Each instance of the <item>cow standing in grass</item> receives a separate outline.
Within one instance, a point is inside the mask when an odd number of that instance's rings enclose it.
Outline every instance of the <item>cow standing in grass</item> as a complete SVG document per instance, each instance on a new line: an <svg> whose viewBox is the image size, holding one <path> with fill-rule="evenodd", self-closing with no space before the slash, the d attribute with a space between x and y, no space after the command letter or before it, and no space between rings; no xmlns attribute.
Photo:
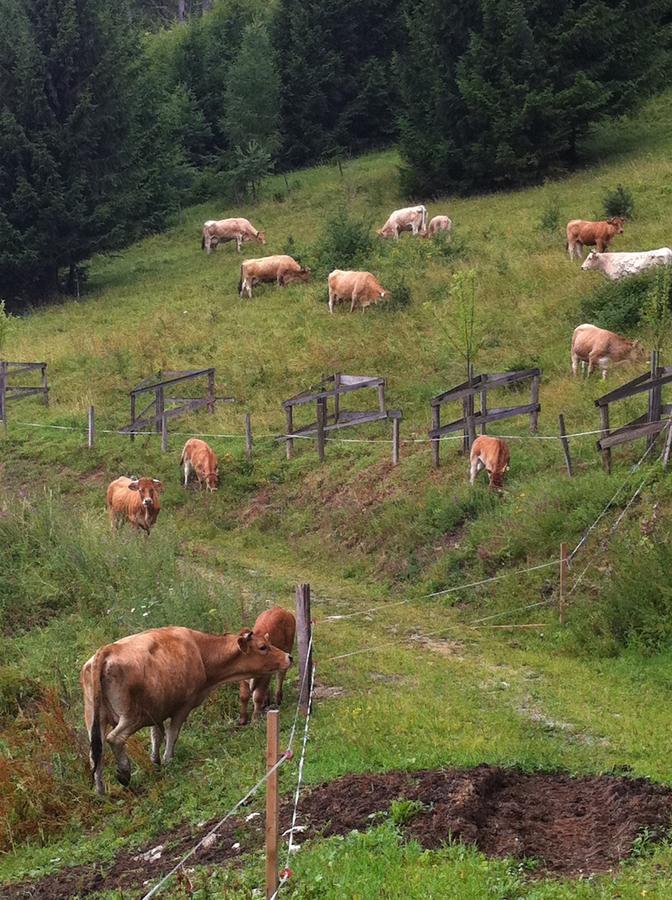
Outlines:
<svg viewBox="0 0 672 900"><path fill-rule="evenodd" d="M296 626L295 618L292 613L280 607L274 607L259 614L253 628L254 634L290 654L294 644ZM241 680L239 689L240 701L240 712L239 725L246 725L248 721L248 706L251 695L253 699L254 707L253 719L260 719L264 709L270 705L270 687L271 675L265 674L249 680ZM274 701L276 706L280 706L282 700L285 672L281 670L277 672L277 684Z"/></svg>
<svg viewBox="0 0 672 900"><path fill-rule="evenodd" d="M268 257L245 260L241 266L240 279L238 287L239 295L242 299L245 293L252 299L252 288L259 283L270 283L274 282L281 287L294 282L307 282L310 277L310 268L304 268L289 255L278 255Z"/></svg>
<svg viewBox="0 0 672 900"><path fill-rule="evenodd" d="M610 280L618 280L624 277L638 275L652 268L663 265L672 265L672 248L664 247L655 250L635 252L601 253L592 250L586 258L581 267L584 271L598 271Z"/></svg>
<svg viewBox="0 0 672 900"><path fill-rule="evenodd" d="M452 228L452 221L447 215L439 215L433 217L430 221L426 231L423 236L431 238L441 231L445 233L450 240Z"/></svg>
<svg viewBox="0 0 672 900"><path fill-rule="evenodd" d="M638 340L630 340L610 331L587 323L579 326L573 332L571 347L571 359L572 371L575 376L578 372L579 362L585 372L586 367L589 376L597 366L600 369L605 380L608 367L613 364L628 361L639 361L645 357L646 352Z"/></svg>
<svg viewBox="0 0 672 900"><path fill-rule="evenodd" d="M389 292L385 290L375 276L368 272L335 270L328 275L329 305L329 310L332 315L335 303L345 301L351 303L351 313L358 305L361 309L389 298Z"/></svg>
<svg viewBox="0 0 672 900"><path fill-rule="evenodd" d="M509 470L510 453L508 446L502 438L485 435L480 435L473 443L470 453L470 484L474 484L478 472L484 469L488 472L490 490L502 491L504 474Z"/></svg>
<svg viewBox="0 0 672 900"><path fill-rule="evenodd" d="M209 491L213 492L217 490L218 482L218 460L216 454L206 442L197 438L190 438L185 444L181 454L180 463L184 473L184 486L187 487L191 476L195 475L201 489L205 488Z"/></svg>
<svg viewBox="0 0 672 900"><path fill-rule="evenodd" d="M409 231L414 235L423 234L427 228L427 208L423 205L412 207L396 210L391 213L388 219L381 229L377 229L377 234L382 238L386 238L393 237L398 240L400 232Z"/></svg>
<svg viewBox="0 0 672 900"><path fill-rule="evenodd" d="M84 716L90 743L90 762L97 793L104 794L103 767L103 746L105 739L116 756L118 781L126 787L130 783L131 769L126 750L127 739L143 727L151 727L151 760L159 766L161 742L166 738L163 763L171 761L181 728L192 710L201 705L213 690L221 684L286 671L292 660L290 655L246 628L238 634L213 635L182 627L164 627L129 636L100 648L82 667L80 677L84 700Z"/></svg>
<svg viewBox="0 0 672 900"><path fill-rule="evenodd" d="M202 231L202 239L201 246L208 254L221 243L236 241L237 253L241 253L241 243L253 240L265 246L266 241L264 232L257 230L246 218L231 218L220 220L209 220L205 222Z"/></svg>
<svg viewBox="0 0 672 900"><path fill-rule="evenodd" d="M596 246L598 252L605 252L615 236L623 234L624 230L624 219L620 217L614 217L606 221L571 220L566 227L566 248L569 254L569 258L582 258L584 246Z"/></svg>
<svg viewBox="0 0 672 900"><path fill-rule="evenodd" d="M132 478L121 476L108 485L106 497L106 503L112 527L119 527L127 520L134 528L142 530L148 535L156 522L160 509L159 493L163 490L163 485L159 480L150 478Z"/></svg>

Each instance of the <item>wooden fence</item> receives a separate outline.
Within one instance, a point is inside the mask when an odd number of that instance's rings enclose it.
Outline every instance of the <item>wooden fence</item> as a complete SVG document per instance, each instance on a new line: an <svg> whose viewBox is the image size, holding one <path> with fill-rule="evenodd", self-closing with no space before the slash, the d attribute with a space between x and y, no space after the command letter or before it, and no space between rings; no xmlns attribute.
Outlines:
<svg viewBox="0 0 672 900"><path fill-rule="evenodd" d="M49 404L47 372L47 364L43 362L22 362L0 361L0 420L5 430L7 429L7 408L9 401L22 399L34 395L41 395L45 406ZM17 380L28 374L39 370L41 374L41 385L16 384Z"/></svg>
<svg viewBox="0 0 672 900"><path fill-rule="evenodd" d="M429 436L432 441L432 460L435 467L440 466L440 438L447 434L462 431L464 436L463 446L467 453L476 437L476 431L479 427L482 434L486 434L488 423L523 415L529 415L531 433L537 433L538 415L540 411L539 394L541 371L537 367L510 373L474 375L471 369L467 381L434 397L431 401L432 425ZM530 381L530 403L513 407L488 408L488 391L512 385L524 381ZM441 408L445 403L462 403L463 416L444 425L441 424ZM477 412L474 405L478 395L480 408Z"/></svg>
<svg viewBox="0 0 672 900"><path fill-rule="evenodd" d="M395 465L399 462L400 448L399 424L403 414L399 410L387 410L385 400L385 379L381 377L349 375L338 373L324 378L317 389L304 391L284 401L282 405L286 416L286 433L278 437L278 441L285 441L287 458L291 459L294 447L294 439L315 435L317 450L320 461L324 461L326 437L334 431L369 423L388 420L392 420L392 460ZM372 389L377 392L378 406L376 410L358 411L346 411L341 408L341 399L344 395L364 389ZM316 403L316 420L306 425L295 429L294 412L297 407Z"/></svg>
<svg viewBox="0 0 672 900"><path fill-rule="evenodd" d="M611 473L611 448L646 436L648 449L652 446L657 436L669 423L669 419L672 414L672 404L662 404L662 387L672 383L672 367L659 366L658 352L653 351L650 371L638 376L625 384L596 399L594 404L599 408L601 435L596 447L602 454L603 466L607 472ZM642 393L648 393L647 411L643 414L613 431L610 427L610 404Z"/></svg>

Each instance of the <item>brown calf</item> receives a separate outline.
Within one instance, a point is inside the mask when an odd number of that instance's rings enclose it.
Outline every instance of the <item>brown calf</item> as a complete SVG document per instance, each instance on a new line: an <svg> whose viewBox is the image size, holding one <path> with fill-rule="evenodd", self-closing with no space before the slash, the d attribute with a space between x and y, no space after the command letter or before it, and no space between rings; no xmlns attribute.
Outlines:
<svg viewBox="0 0 672 900"><path fill-rule="evenodd" d="M351 301L351 313L357 305L362 309L376 303L389 298L389 292L385 290L375 276L368 272L335 270L328 275L329 303L329 311L333 314L334 303L341 301Z"/></svg>
<svg viewBox="0 0 672 900"><path fill-rule="evenodd" d="M277 255L263 258L245 260L242 264L238 289L241 299L246 292L251 300L253 286L259 283L275 282L278 286L283 287L290 282L307 282L310 277L310 269L303 267L289 255Z"/></svg>
<svg viewBox="0 0 672 900"><path fill-rule="evenodd" d="M295 639L296 624L294 615L281 607L274 607L258 615L253 630L255 634L282 650L291 653ZM248 704L251 695L253 697L254 709L253 717L256 721L262 714L263 710L270 705L270 675L264 674L253 679L240 681L240 712L239 725L246 725L248 721ZM275 698L275 704L278 708L282 700L282 691L285 671L278 671Z"/></svg>
<svg viewBox="0 0 672 900"><path fill-rule="evenodd" d="M502 438L480 435L473 443L470 454L470 482L473 486L477 473L482 469L486 469L489 476L489 486L491 490L501 491L503 487L503 477L509 466L510 455L508 446Z"/></svg>
<svg viewBox="0 0 672 900"><path fill-rule="evenodd" d="M127 520L134 528L143 530L148 534L156 522L160 509L159 493L163 490L163 485L158 479L144 478L129 478L125 476L121 476L108 485L106 497L106 503L112 527L119 527Z"/></svg>
<svg viewBox="0 0 672 900"><path fill-rule="evenodd" d="M582 258L584 246L596 246L599 253L605 252L615 235L623 234L624 218L614 217L606 221L571 220L566 226L566 247L570 258Z"/></svg>
<svg viewBox="0 0 672 900"><path fill-rule="evenodd" d="M118 779L125 787L130 783L131 769L125 746L128 738L143 727L151 727L151 759L158 766L161 743L166 736L163 763L171 761L179 733L191 710L201 705L213 690L221 684L286 670L291 663L291 656L245 628L238 634L213 635L181 627L166 627L135 634L100 648L82 667L80 678L84 699L84 715L90 743L90 764L97 792L103 794L103 742L105 737L116 758ZM167 718L171 723L164 727Z"/></svg>
<svg viewBox="0 0 672 900"><path fill-rule="evenodd" d="M184 472L184 484L186 488L192 474L196 475L200 488L206 487L209 491L213 492L217 489L218 481L218 461L215 453L206 442L197 438L190 438L185 444L181 454L180 463Z"/></svg>

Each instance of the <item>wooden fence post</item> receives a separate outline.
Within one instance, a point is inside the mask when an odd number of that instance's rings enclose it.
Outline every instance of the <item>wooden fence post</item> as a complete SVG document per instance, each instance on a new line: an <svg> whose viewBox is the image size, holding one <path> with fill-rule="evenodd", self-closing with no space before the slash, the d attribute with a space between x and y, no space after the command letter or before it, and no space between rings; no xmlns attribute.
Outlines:
<svg viewBox="0 0 672 900"><path fill-rule="evenodd" d="M487 400L487 388L480 392L480 410L482 416L486 416L488 411ZM481 434L487 434L487 423L483 422L481 426Z"/></svg>
<svg viewBox="0 0 672 900"><path fill-rule="evenodd" d="M267 900L273 897L278 887L278 843L279 821L279 770L277 769L267 778L266 789L266 825L265 829L266 847L266 896ZM266 715L267 731L266 762L268 772L277 764L279 756L279 710L268 710Z"/></svg>
<svg viewBox="0 0 672 900"><path fill-rule="evenodd" d="M325 434L324 429L326 408L324 403L318 400L317 405L317 418L316 441L318 457L320 462L324 462L325 458Z"/></svg>
<svg viewBox="0 0 672 900"><path fill-rule="evenodd" d="M89 449L93 448L95 443L95 412L94 407L92 404L88 409L88 439L87 443Z"/></svg>
<svg viewBox="0 0 672 900"><path fill-rule="evenodd" d="M135 423L136 415L136 396L134 392L130 392L131 416L131 424ZM130 439L132 443L135 439L135 433L132 429L130 432Z"/></svg>
<svg viewBox="0 0 672 900"><path fill-rule="evenodd" d="M672 419L667 426L667 433L662 460L664 470L667 470L669 464L670 456L672 449Z"/></svg>
<svg viewBox="0 0 672 900"><path fill-rule="evenodd" d="M211 370L208 374L207 403L207 409L210 414L214 414L215 410L215 372Z"/></svg>
<svg viewBox="0 0 672 900"><path fill-rule="evenodd" d="M399 464L400 454L400 422L398 418L393 418L392 423L392 464L396 466Z"/></svg>
<svg viewBox="0 0 672 900"><path fill-rule="evenodd" d="M163 452L167 452L169 449L168 428L166 412L162 412L160 427L161 433L161 448Z"/></svg>
<svg viewBox="0 0 672 900"><path fill-rule="evenodd" d="M569 560L567 550L567 545L561 542L560 549L560 571L559 586L558 607L559 621L560 625L564 625L565 617L566 589L568 570L568 566Z"/></svg>
<svg viewBox="0 0 672 900"><path fill-rule="evenodd" d="M291 406L286 407L286 435L292 434L293 430L293 411ZM289 461L292 457L294 443L292 438L286 438L286 457Z"/></svg>
<svg viewBox="0 0 672 900"><path fill-rule="evenodd" d="M437 468L440 466L440 437L437 437L432 440L432 462L434 467ZM438 404L432 407L432 429L436 430L440 429L440 407Z"/></svg>
<svg viewBox="0 0 672 900"><path fill-rule="evenodd" d="M661 416L661 387L654 387L649 391L648 398L648 422L657 422ZM651 354L651 366L650 371L651 375L651 379L656 379L658 375L659 358L659 354L657 350L653 350ZM652 434L647 437L647 449L651 448L655 442L656 438L656 434Z"/></svg>
<svg viewBox="0 0 672 900"><path fill-rule="evenodd" d="M568 474L571 478L573 475L573 467L571 458L569 442L566 436L566 431L564 419L564 415L560 414L558 417L559 430L560 434L560 439L565 458Z"/></svg>
<svg viewBox="0 0 672 900"><path fill-rule="evenodd" d="M310 679L309 674L312 670L312 650L311 641L312 627L311 618L310 585L305 583L297 586L296 593L296 605L297 639L299 654L299 705L303 715L307 715L310 697Z"/></svg>
<svg viewBox="0 0 672 900"><path fill-rule="evenodd" d="M45 363L41 368L41 376L43 392L43 402L45 406L49 406L48 386L47 371L46 372L47 367Z"/></svg>
<svg viewBox="0 0 672 900"><path fill-rule="evenodd" d="M162 423L164 415L165 407L164 391L162 387L158 387L155 392L155 413L156 417L155 422L155 431L162 433L163 426Z"/></svg>
<svg viewBox="0 0 672 900"><path fill-rule="evenodd" d="M531 388L531 403L536 407L539 401L540 377L536 375L532 377ZM537 433L538 429L538 409L533 409L530 414L530 430L532 434Z"/></svg>
<svg viewBox="0 0 672 900"><path fill-rule="evenodd" d="M6 391L7 369L7 362L3 361L0 361L0 419L3 424L3 430L6 437L7 432L7 414Z"/></svg>
<svg viewBox="0 0 672 900"><path fill-rule="evenodd" d="M253 451L253 441L251 425L251 418L249 412L245 417L245 455L248 460L252 459Z"/></svg>
<svg viewBox="0 0 672 900"><path fill-rule="evenodd" d="M601 438L607 437L609 434L609 413L608 404L600 405L600 416ZM611 449L607 447L602 453L603 467L608 474L611 474Z"/></svg>

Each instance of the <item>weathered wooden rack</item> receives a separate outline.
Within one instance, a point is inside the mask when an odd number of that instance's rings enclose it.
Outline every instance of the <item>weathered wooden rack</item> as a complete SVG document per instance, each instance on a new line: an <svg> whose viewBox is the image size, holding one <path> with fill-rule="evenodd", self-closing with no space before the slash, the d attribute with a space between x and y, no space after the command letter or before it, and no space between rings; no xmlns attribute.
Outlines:
<svg viewBox="0 0 672 900"><path fill-rule="evenodd" d="M22 362L0 361L0 421L5 429L7 428L7 405L10 400L20 400L32 395L41 395L44 405L48 406L49 400L48 393L47 364L43 362ZM41 374L41 385L15 384L16 380L27 374L39 370Z"/></svg>
<svg viewBox="0 0 672 900"><path fill-rule="evenodd" d="M643 437L647 437L647 449L652 446L658 434L668 426L672 410L672 404L662 404L662 388L668 384L672 384L672 367L659 366L658 361L658 353L653 351L650 371L638 376L625 384L605 394L594 401L599 410L601 435L596 448L601 452L604 469L610 473L612 464L611 455L611 448ZM647 412L615 430L610 429L610 404L641 393L648 393Z"/></svg>
<svg viewBox="0 0 672 900"><path fill-rule="evenodd" d="M381 377L350 375L337 373L323 379L317 389L304 391L282 402L286 417L286 432L276 439L286 442L286 452L288 460L292 457L294 446L294 439L315 435L317 450L320 461L324 461L324 449L328 435L335 431L379 421L391 420L393 432L392 437L392 462L398 464L400 448L399 424L403 414L398 410L387 410L385 402L385 379ZM378 408L374 410L360 411L346 411L341 408L341 399L344 395L363 389L373 389L377 391ZM316 403L316 421L299 428L294 428L294 413L295 407ZM331 400L332 412L328 409Z"/></svg>
<svg viewBox="0 0 672 900"><path fill-rule="evenodd" d="M123 433L128 433L133 441L137 432L151 430L161 433L166 432L168 419L204 408L214 414L216 401L234 402L232 397L215 397L215 368L210 367L196 370L176 371L162 371L143 380L130 391L131 423L119 429ZM176 386L195 381L205 378L207 385L199 397L177 397L167 393ZM138 411L138 398L144 394L153 394L152 399L145 407Z"/></svg>
<svg viewBox="0 0 672 900"><path fill-rule="evenodd" d="M487 424L521 415L530 415L530 431L536 434L538 423L538 415L540 411L539 392L541 371L538 367L514 372L495 374L473 374L463 383L438 395L431 399L432 425L429 436L432 441L432 460L435 467L440 466L440 438L447 434L462 431L464 436L463 445L467 453L476 437L476 432L479 427L482 435L487 433ZM488 408L488 391L508 386L525 380L530 380L530 403L513 407ZM463 416L446 424L441 425L441 407L447 403L461 402L463 407ZM478 394L481 409L475 410L475 398Z"/></svg>

